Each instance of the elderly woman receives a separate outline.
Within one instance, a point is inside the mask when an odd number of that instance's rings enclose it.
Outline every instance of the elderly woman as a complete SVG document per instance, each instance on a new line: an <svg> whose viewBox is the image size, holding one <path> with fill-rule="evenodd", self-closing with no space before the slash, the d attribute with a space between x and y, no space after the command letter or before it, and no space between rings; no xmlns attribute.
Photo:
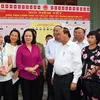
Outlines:
<svg viewBox="0 0 100 100"><path fill-rule="evenodd" d="M17 51L17 57L16 57L17 59L16 60L17 66L19 70L19 73L21 86L23 98L23 100L38 100L39 96L38 95L39 77L40 73L39 68L42 64L42 59L39 47L35 45L35 37L34 32L36 32L31 30L33 29L26 29L23 34L22 39L22 43L24 44L20 46Z"/></svg>

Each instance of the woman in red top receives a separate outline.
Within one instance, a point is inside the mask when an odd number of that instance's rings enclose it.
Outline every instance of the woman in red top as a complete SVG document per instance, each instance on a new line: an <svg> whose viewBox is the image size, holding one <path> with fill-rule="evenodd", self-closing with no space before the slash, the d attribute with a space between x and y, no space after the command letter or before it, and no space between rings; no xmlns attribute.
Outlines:
<svg viewBox="0 0 100 100"><path fill-rule="evenodd" d="M38 46L34 45L35 44L35 40L34 31L31 30L33 29L26 29L23 34L22 38L22 42L24 44L18 48L17 53L16 61L18 68L20 72L19 74L20 78L21 86L22 90L23 100L38 100L38 86L39 82L38 77L40 73L39 70L40 65L42 65L42 60L40 50Z"/></svg>

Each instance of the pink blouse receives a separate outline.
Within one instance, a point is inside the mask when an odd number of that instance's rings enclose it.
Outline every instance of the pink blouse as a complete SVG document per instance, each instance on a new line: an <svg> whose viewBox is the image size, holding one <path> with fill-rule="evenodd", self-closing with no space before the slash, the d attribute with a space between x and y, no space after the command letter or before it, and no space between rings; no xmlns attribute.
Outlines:
<svg viewBox="0 0 100 100"><path fill-rule="evenodd" d="M26 44L24 44L18 48L16 58L16 64L17 66L20 71L19 76L25 79L29 80L33 80L37 78L38 76L32 74L24 70L26 67L33 67L38 64L40 67L42 64L42 59L39 47L33 44L32 46L32 50L31 51L27 48ZM38 74L39 75L40 74L39 69L38 67L36 70L36 71Z"/></svg>

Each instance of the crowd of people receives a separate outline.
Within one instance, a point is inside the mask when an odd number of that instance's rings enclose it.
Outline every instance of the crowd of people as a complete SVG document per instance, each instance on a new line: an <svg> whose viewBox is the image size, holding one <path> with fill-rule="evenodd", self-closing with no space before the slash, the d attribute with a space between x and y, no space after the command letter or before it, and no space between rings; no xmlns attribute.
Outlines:
<svg viewBox="0 0 100 100"><path fill-rule="evenodd" d="M44 45L36 41L37 36L37 32L33 28L29 28L24 31L21 39L20 34L20 32L16 29L14 29L10 32L11 33L3 38L3 34L1 32L0 35L0 100L3 96L3 100L18 100L18 93L19 85L21 85L21 88L23 100L42 100L43 96L44 84L45 79L47 83L47 100L100 100L100 46L100 29L94 30L96 31L91 31L86 35L86 31L84 28L80 27L76 27L74 30L73 35L73 39L71 39L71 35L69 30L68 29L68 28L58 25L54 27L53 32L53 36L49 34L45 37L46 42Z"/></svg>

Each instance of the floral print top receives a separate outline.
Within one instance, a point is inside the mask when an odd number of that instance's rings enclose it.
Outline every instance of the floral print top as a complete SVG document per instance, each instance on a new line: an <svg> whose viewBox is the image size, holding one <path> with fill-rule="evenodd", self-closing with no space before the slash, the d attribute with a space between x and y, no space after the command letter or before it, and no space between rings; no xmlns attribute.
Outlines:
<svg viewBox="0 0 100 100"><path fill-rule="evenodd" d="M83 67L83 71L82 76L86 75L86 74L90 69L91 71L93 67L94 68L96 66L100 66L100 46L95 46L97 47L93 49L89 49L89 46L86 46L86 47L82 49L82 57ZM99 81L100 83L100 70L97 71L97 72L90 76L92 77L90 79L97 81Z"/></svg>

